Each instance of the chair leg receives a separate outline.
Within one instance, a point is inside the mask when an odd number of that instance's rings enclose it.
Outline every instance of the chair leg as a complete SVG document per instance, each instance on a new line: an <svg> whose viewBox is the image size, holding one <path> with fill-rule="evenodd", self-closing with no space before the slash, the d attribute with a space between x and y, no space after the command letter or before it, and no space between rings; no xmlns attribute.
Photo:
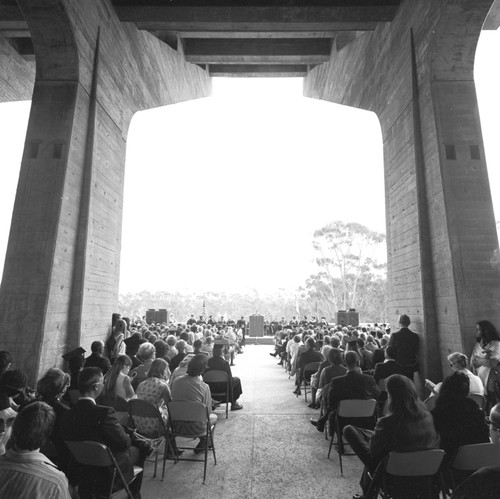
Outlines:
<svg viewBox="0 0 500 499"><path fill-rule="evenodd" d="M228 396L226 399L226 419L228 419L228 407L229 403L228 400Z"/></svg>

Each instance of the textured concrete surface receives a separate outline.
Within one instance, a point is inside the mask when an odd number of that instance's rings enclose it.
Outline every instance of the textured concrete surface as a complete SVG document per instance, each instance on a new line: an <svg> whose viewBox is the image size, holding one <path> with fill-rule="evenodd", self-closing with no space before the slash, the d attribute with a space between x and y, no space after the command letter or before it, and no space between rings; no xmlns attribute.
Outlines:
<svg viewBox="0 0 500 499"><path fill-rule="evenodd" d="M215 498L306 498L351 498L354 493L359 492L359 479L363 468L355 455L343 457L344 474L341 478L337 454L332 452L331 460L327 460L328 444L323 435L309 424L309 418L318 416L318 411L307 408L303 395L297 398L293 393L294 382L269 354L273 348L267 345L248 345L244 354L237 356L233 373L242 379L243 394L240 400L244 407L242 411L230 412L227 421L222 410L216 411L219 417L215 437L217 466L209 456L206 482L203 486L203 464L189 462L167 463L164 481L159 477L152 479L153 465L147 463L142 491L143 499L151 499L163 497L208 499Z"/></svg>

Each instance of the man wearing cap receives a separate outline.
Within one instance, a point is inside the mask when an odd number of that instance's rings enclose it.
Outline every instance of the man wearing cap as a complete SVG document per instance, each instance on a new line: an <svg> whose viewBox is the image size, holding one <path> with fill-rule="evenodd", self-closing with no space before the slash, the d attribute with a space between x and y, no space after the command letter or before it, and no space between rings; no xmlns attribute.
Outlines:
<svg viewBox="0 0 500 499"><path fill-rule="evenodd" d="M107 372L111 367L110 360L103 356L104 347L104 343L99 340L92 342L91 349L91 355L85 359L85 367L97 367L101 369L105 376Z"/></svg>
<svg viewBox="0 0 500 499"><path fill-rule="evenodd" d="M223 356L223 352L224 344L216 343L213 348L213 356L208 359L208 364L207 371L212 370L218 370L226 372L229 378L229 401L231 404L231 410L234 411L242 409L242 405L237 402L242 393L241 382L240 378L236 377L233 377L229 363ZM219 392L224 391L226 387L224 386L219 387L216 382L214 384L214 391ZM225 397L224 398L221 402L226 402Z"/></svg>
<svg viewBox="0 0 500 499"><path fill-rule="evenodd" d="M0 498L49 498L71 499L67 478L47 457L40 452L40 448L45 444L51 434L55 419L55 414L53 409L43 402L34 402L21 409L14 422L9 448L4 455L0 457Z"/></svg>
<svg viewBox="0 0 500 499"><path fill-rule="evenodd" d="M114 409L110 407L97 405L95 400L102 393L104 378L100 368L90 367L82 370L78 379L80 398L74 407L64 413L61 419L60 430L60 436L63 441L74 441L91 440L105 444L113 454L126 480L131 480L133 476L133 464L142 467L145 459L145 450L134 446L129 435L118 421ZM79 491L83 489L85 493L92 493L96 491L102 491L106 486L106 480L100 476L93 476L91 481L86 476L80 479ZM142 473L140 473L129 486L134 497L140 497L140 489L142 482ZM89 490L90 486L94 490Z"/></svg>

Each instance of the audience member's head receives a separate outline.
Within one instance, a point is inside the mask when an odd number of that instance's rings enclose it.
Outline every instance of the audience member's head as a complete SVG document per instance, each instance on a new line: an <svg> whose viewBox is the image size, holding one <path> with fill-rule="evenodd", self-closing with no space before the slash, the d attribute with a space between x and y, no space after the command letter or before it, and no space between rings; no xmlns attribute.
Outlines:
<svg viewBox="0 0 500 499"><path fill-rule="evenodd" d="M436 399L436 407L449 407L453 405L457 402L468 397L470 386L470 382L469 378L466 374L459 372L455 372L444 379Z"/></svg>
<svg viewBox="0 0 500 499"><path fill-rule="evenodd" d="M314 339L310 337L306 340L306 346L308 350L313 350L316 344Z"/></svg>
<svg viewBox="0 0 500 499"><path fill-rule="evenodd" d="M360 365L360 358L357 352L351 350L345 353L345 363L348 370L353 370L359 367Z"/></svg>
<svg viewBox="0 0 500 499"><path fill-rule="evenodd" d="M477 322L476 326L477 332L476 337L477 341L483 345L487 345L492 341L496 341L500 340L500 336L494 325L490 321L482 320Z"/></svg>
<svg viewBox="0 0 500 499"><path fill-rule="evenodd" d="M203 343L201 339L197 339L193 342L193 346L194 352L198 353L202 347L203 345Z"/></svg>
<svg viewBox="0 0 500 499"><path fill-rule="evenodd" d="M203 354L198 354L193 357L190 361L187 367L187 375L194 377L202 375L206 369L207 365L207 356Z"/></svg>
<svg viewBox="0 0 500 499"><path fill-rule="evenodd" d="M27 377L24 372L18 369L13 369L5 372L0 379L0 391L7 393L8 396L14 398L22 393L27 386Z"/></svg>
<svg viewBox="0 0 500 499"><path fill-rule="evenodd" d="M141 344L138 351L137 356L139 358L144 362L151 362L155 359L156 351L154 345L148 342Z"/></svg>
<svg viewBox="0 0 500 499"><path fill-rule="evenodd" d="M101 340L97 340L91 343L91 352L94 353L98 354L102 354L104 349L104 344Z"/></svg>
<svg viewBox="0 0 500 499"><path fill-rule="evenodd" d="M455 371L460 371L464 369L466 369L468 360L466 356L463 354L459 352L455 352L450 354L447 358L450 364L450 367Z"/></svg>
<svg viewBox="0 0 500 499"><path fill-rule="evenodd" d="M83 369L79 374L78 379L78 385L81 396L91 396L95 399L102 392L102 388L104 383L104 377L101 369L96 367L88 367ZM112 368L113 370L114 364Z"/></svg>
<svg viewBox="0 0 500 499"><path fill-rule="evenodd" d="M328 353L328 359L331 364L337 366L342 364L343 357L343 353L340 349L336 348L331 348Z"/></svg>
<svg viewBox="0 0 500 499"><path fill-rule="evenodd" d="M49 405L43 402L38 401L29 404L22 408L15 419L12 430L11 443L15 450L24 451L33 451L41 448L46 442L50 436L55 422L55 412Z"/></svg>
<svg viewBox="0 0 500 499"><path fill-rule="evenodd" d="M421 401L420 402L413 382L408 377L397 374L393 374L386 379L386 388L388 395L388 408L389 412L398 416L402 416L411 419L418 419L423 413L428 411Z"/></svg>
<svg viewBox="0 0 500 499"><path fill-rule="evenodd" d="M153 362L148 372L148 378L168 379L169 375L168 363L162 358L156 358Z"/></svg>
<svg viewBox="0 0 500 499"><path fill-rule="evenodd" d="M155 341L154 345L155 351L155 355L157 359L166 357L169 350L169 348L168 344L164 341L160 339L160 340Z"/></svg>
<svg viewBox="0 0 500 499"><path fill-rule="evenodd" d="M50 368L37 383L37 390L43 400L47 401L60 398L66 391L69 386L71 380L69 374L68 374L57 368Z"/></svg>
<svg viewBox="0 0 500 499"><path fill-rule="evenodd" d="M186 343L185 341L181 339L176 342L175 347L178 351L180 353L184 353L186 349Z"/></svg>
<svg viewBox="0 0 500 499"><path fill-rule="evenodd" d="M385 358L395 360L396 356L396 353L394 348L392 345L388 345L385 349L384 352Z"/></svg>
<svg viewBox="0 0 500 499"><path fill-rule="evenodd" d="M400 326L403 327L408 327L411 323L411 321L408 315L406 314L401 314L398 321Z"/></svg>

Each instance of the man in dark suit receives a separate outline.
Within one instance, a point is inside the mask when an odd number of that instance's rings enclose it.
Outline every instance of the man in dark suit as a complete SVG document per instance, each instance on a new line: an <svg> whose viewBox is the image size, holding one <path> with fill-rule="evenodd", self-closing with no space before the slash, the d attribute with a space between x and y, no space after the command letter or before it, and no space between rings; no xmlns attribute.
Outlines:
<svg viewBox="0 0 500 499"><path fill-rule="evenodd" d="M224 344L214 344L212 357L208 359L208 364L207 371L212 370L218 370L226 372L229 378L229 389L231 408L232 411L240 410L244 407L237 402L242 393L241 382L238 377L233 377L229 363L223 356ZM218 392L225 391L226 387L215 386L214 391ZM226 402L226 400L219 400L222 402Z"/></svg>
<svg viewBox="0 0 500 499"><path fill-rule="evenodd" d="M305 377L305 366L310 363L317 362L321 363L324 359L320 352L315 350L316 343L313 338L307 338L305 347L306 347L305 351L298 352L297 367L296 385L296 389L294 392L297 396L301 394L301 384ZM312 373L312 372L308 374L309 379L305 378L308 382Z"/></svg>
<svg viewBox="0 0 500 499"><path fill-rule="evenodd" d="M85 359L84 367L99 367L102 371L104 376L111 367L110 360L103 356L104 347L104 343L99 340L92 342L91 349L91 355Z"/></svg>
<svg viewBox="0 0 500 499"><path fill-rule="evenodd" d="M360 359L358 354L354 351L348 351L345 356L345 361L347 369L347 373L343 376L332 378L328 401L328 406L324 416L317 420L309 421L320 431L324 431L324 426L328 419L334 415L341 400L362 399L362 400L377 399L380 392L373 377L369 375L362 374L360 367Z"/></svg>
<svg viewBox="0 0 500 499"><path fill-rule="evenodd" d="M102 393L104 378L101 369L94 367L82 369L78 379L80 397L76 405L62 416L60 427L60 435L62 440L73 441L91 440L105 444L112 452L124 476L125 480L129 481L133 476L133 465L143 467L146 452L132 445L131 438L123 426L118 423L114 409L110 407L97 405L95 399ZM98 475L90 477L86 474L80 479L79 492L82 498L91 497L95 487L102 492L106 485L106 476ZM142 479L142 473L129 485L133 496L139 498ZM66 449L65 455L69 455Z"/></svg>
<svg viewBox="0 0 500 499"><path fill-rule="evenodd" d="M418 371L418 362L419 336L408 328L411 322L409 316L405 314L399 315L400 330L392 334L388 345L393 347L395 352L395 360L406 369L405 375L413 381L414 372Z"/></svg>
<svg viewBox="0 0 500 499"><path fill-rule="evenodd" d="M387 346L385 350L385 358L384 362L377 363L375 366L374 377L375 382L378 383L379 381L387 378L393 374L400 374L405 375L406 369L398 363L395 359L395 349L391 346Z"/></svg>

